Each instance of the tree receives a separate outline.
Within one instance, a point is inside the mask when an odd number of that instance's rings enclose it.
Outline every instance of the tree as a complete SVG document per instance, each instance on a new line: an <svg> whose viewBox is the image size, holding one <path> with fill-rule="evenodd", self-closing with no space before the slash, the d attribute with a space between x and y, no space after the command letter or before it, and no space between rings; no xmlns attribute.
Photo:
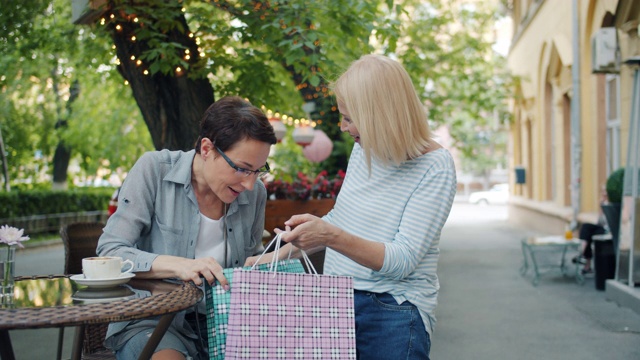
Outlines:
<svg viewBox="0 0 640 360"><path fill-rule="evenodd" d="M488 171L498 166L506 168L506 128L510 121L507 101L510 97L509 84L512 80L506 69L506 59L492 49L495 22L501 14L498 10L496 2L444 2L417 3L412 6L411 21L406 21L405 38L399 41L397 55L413 77L416 88L422 91L421 96L426 102L430 118L435 124L447 126L455 142L455 147L460 151L463 170L477 175L488 176Z"/></svg>
<svg viewBox="0 0 640 360"><path fill-rule="evenodd" d="M473 2L422 2L410 0L389 2L334 1L321 3L296 0L267 2L249 0L227 1L171 1L153 5L113 0L104 16L106 27L111 33L117 46L121 72L130 83L157 146L176 147L155 135L153 129L165 127L161 134L166 134L170 128L194 123L214 92L220 95L241 94L255 103L284 108L297 113L302 102L313 102L317 110L310 116L321 122L334 140L340 140L337 125L339 118L326 83L361 54L375 50L369 41L374 38L378 50L395 56L406 66L426 102L432 122L449 126L463 154L471 158L484 155L476 149L483 142L470 137L480 129L491 133L495 113L503 114L507 95L503 87L508 78L502 71L504 63L491 49L491 34L496 17L495 3ZM182 108L185 101L158 94L177 87L190 104L201 104L200 110L184 114L166 111L161 117L153 114L156 108ZM171 82L180 78L203 79L208 75L212 88L207 83ZM487 166L495 166L495 156L487 156ZM186 91L181 86L193 86L199 91ZM293 86L300 93L299 98L292 97ZM172 85L168 90L157 82Z"/></svg>
<svg viewBox="0 0 640 360"><path fill-rule="evenodd" d="M373 21L380 15L379 4L348 1L319 3L297 0L280 2L238 1L171 1L151 3L112 0L100 21L109 32L117 49L118 69L131 86L155 144L156 148L185 149L191 148L196 137L196 125L201 115L214 98L214 92L222 96L231 94L245 96L255 103L298 113L303 102L312 102L314 110L309 116L326 124L325 128L332 137L338 138L338 115L327 88L327 76L339 66L339 60L348 61L371 49L368 44ZM293 96L293 89L297 89L299 97Z"/></svg>
<svg viewBox="0 0 640 360"><path fill-rule="evenodd" d="M70 23L71 11L67 0L11 2L4 3L0 19L0 64L5 71L0 80L0 124L2 128L12 177L23 182L38 182L43 169L47 169L49 162L53 160L54 180L58 187L66 187L68 165L74 149L75 156L86 171L93 172L100 165L96 159L112 158L114 163L126 163L128 167L141 153L141 147L149 143L147 134L136 131L123 131L117 124L128 121L127 128L136 127L137 109L129 94L122 91L122 83L119 77L114 76L114 69L104 65L108 60L110 44L102 38ZM115 137L117 145L107 148ZM122 152L121 156L112 156L113 152ZM89 128L82 124L93 124Z"/></svg>
<svg viewBox="0 0 640 360"><path fill-rule="evenodd" d="M447 126L465 155L470 158L482 157L483 142L498 148L503 145L493 137L501 130L488 120L499 118L501 124L508 77L500 71L500 58L492 54L487 36L495 19L495 11L483 2L454 2L434 1L424 4L416 0L372 1L347 0L312 2L305 0L270 1L228 0L203 1L189 0L148 1L108 0L102 15L86 26L71 26L69 2L64 0L36 0L29 2L10 2L3 7L0 40L0 64L7 65L7 76L0 80L3 97L1 125L11 163L34 164L34 151L43 150L44 159L49 159L59 144L72 151L87 171L97 167L101 159L109 159L111 166L129 167L140 152L150 148L191 149L197 137L197 124L206 108L219 96L241 95L256 104L300 117L311 117L336 141L341 142L337 110L327 84L363 53L380 52L399 59L408 70L427 107L432 124ZM333 156L327 162L330 166L345 167L346 147L336 144ZM313 102L315 110L306 115L300 108L306 102ZM72 104L71 89L76 80L80 90ZM57 83L58 92L42 84ZM482 131L488 135L483 139L473 137ZM147 128L144 140L140 141L144 124ZM14 172L27 171L13 165Z"/></svg>

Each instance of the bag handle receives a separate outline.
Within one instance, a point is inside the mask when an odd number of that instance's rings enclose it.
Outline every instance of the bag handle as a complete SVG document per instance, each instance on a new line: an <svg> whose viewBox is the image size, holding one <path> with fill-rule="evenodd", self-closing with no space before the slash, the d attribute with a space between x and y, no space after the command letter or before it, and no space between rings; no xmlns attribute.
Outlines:
<svg viewBox="0 0 640 360"><path fill-rule="evenodd" d="M265 248L263 252L258 258L250 270L254 270L257 265L262 257L266 254L268 249L275 244L274 255L272 258L268 271L273 272L274 278L277 271L277 267L279 260L279 255L282 239L281 241L282 234L285 232L280 232L273 238ZM319 275L317 271L311 262L308 256L304 250L300 249L304 261L311 273L318 277ZM290 248L287 260L291 259L292 250Z"/></svg>

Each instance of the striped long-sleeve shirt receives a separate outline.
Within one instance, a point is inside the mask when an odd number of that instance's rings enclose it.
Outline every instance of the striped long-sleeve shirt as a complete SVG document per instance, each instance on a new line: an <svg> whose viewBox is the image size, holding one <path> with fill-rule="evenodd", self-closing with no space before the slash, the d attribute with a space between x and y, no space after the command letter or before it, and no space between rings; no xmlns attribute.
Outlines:
<svg viewBox="0 0 640 360"><path fill-rule="evenodd" d="M370 176L361 146L355 144L349 163L345 180L333 210L322 219L356 236L385 244L385 256L382 268L378 271L371 270L328 248L325 257L324 274L354 276L354 287L359 290L392 294L399 304L407 300L418 308L427 330L431 335L435 324L434 312L437 302L439 283L436 272L439 253L439 238L450 211L456 190L456 177L454 164L450 153L444 149L435 150L397 166L383 166L373 158Z"/></svg>

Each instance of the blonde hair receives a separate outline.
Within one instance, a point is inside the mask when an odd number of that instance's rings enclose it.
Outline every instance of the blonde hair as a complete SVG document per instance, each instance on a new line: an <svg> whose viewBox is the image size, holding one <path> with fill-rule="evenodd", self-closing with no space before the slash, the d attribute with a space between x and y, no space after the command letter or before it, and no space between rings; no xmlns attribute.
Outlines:
<svg viewBox="0 0 640 360"><path fill-rule="evenodd" d="M360 144L364 151L368 166L371 167L371 158L374 157L386 165L398 165L407 160L419 157L430 147L432 137L425 110L415 90L408 74L401 64L385 56L372 54L363 56L354 62L334 83L332 87L338 102L344 106L360 135Z"/></svg>

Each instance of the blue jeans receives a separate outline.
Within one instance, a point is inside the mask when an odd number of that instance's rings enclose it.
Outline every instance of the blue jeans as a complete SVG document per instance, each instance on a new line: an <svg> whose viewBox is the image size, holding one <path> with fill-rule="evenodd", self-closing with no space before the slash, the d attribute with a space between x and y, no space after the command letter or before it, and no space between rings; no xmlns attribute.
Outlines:
<svg viewBox="0 0 640 360"><path fill-rule="evenodd" d="M413 360L429 360L431 341L418 310L414 305L407 301L399 305L392 296L386 293L377 293L355 290L354 295L357 358L364 360L387 360L391 359L398 360L402 359Z"/></svg>

